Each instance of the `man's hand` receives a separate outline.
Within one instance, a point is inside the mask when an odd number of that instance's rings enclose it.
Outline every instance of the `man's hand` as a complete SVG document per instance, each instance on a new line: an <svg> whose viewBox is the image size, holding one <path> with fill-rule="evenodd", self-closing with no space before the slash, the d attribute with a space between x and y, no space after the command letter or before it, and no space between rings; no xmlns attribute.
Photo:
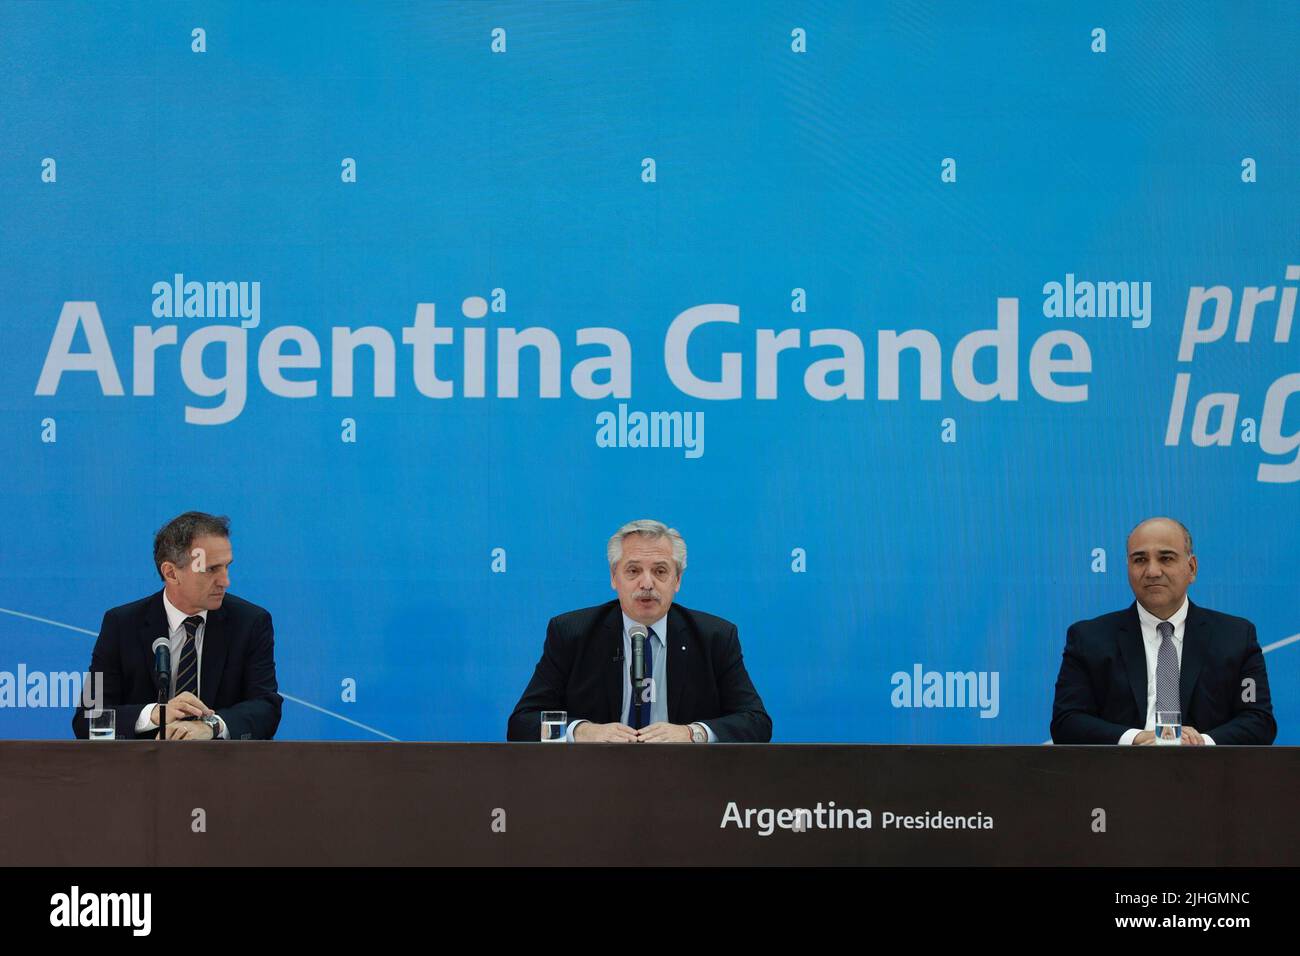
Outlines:
<svg viewBox="0 0 1300 956"><path fill-rule="evenodd" d="M166 740L211 740L213 736L213 729L207 723L197 720L185 720L174 722L169 721L166 730Z"/></svg>
<svg viewBox="0 0 1300 956"><path fill-rule="evenodd" d="M623 723L596 724L588 721L582 723L576 727L573 733L574 742L590 742L633 743L637 742L637 733Z"/></svg>
<svg viewBox="0 0 1300 956"><path fill-rule="evenodd" d="M193 694L187 691L177 695L169 700L166 706L166 717L169 725L174 721L178 722L193 717L201 717L210 715L215 712L206 706L202 701ZM151 722L156 725L160 723L158 705L154 705L151 715ZM170 732L167 739L172 739Z"/></svg>
<svg viewBox="0 0 1300 956"><path fill-rule="evenodd" d="M658 722L636 731L638 743L690 742L692 738L690 727L683 725L676 725L665 722Z"/></svg>
<svg viewBox="0 0 1300 956"><path fill-rule="evenodd" d="M1184 726L1182 730L1182 742L1187 745L1198 746L1206 746L1204 737L1193 727ZM1133 739L1133 745L1149 745L1155 743L1155 732L1143 730Z"/></svg>

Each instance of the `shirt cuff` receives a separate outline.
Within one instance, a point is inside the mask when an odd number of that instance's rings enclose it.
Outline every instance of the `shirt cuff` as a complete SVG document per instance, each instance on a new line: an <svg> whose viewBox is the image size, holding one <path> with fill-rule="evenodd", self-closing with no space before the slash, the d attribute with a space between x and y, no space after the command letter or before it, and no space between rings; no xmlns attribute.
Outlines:
<svg viewBox="0 0 1300 956"><path fill-rule="evenodd" d="M1202 737L1206 745L1215 745L1214 740L1207 734L1202 734Z"/></svg>
<svg viewBox="0 0 1300 956"><path fill-rule="evenodd" d="M1136 736L1141 732L1139 729L1129 729L1121 737L1118 742L1119 745L1131 745Z"/></svg>
<svg viewBox="0 0 1300 956"><path fill-rule="evenodd" d="M145 733L158 729L158 725L151 721L151 711L155 705L147 705L142 709L136 722L135 729L137 734ZM229 733L228 728L224 720L220 715L216 715L220 726L216 735L217 739L229 739Z"/></svg>
<svg viewBox="0 0 1300 956"><path fill-rule="evenodd" d="M158 725L152 722L151 717L152 708L157 705L150 704L142 708L135 725L135 730L137 734L144 733L158 728Z"/></svg>
<svg viewBox="0 0 1300 956"><path fill-rule="evenodd" d="M577 726L588 721L585 719L579 718L569 723L566 732L565 740L570 743L574 742L574 738L573 733Z"/></svg>
<svg viewBox="0 0 1300 956"><path fill-rule="evenodd" d="M712 730L706 723L698 721L696 723L705 729L707 736L707 742L711 743L715 743L717 740L716 734Z"/></svg>

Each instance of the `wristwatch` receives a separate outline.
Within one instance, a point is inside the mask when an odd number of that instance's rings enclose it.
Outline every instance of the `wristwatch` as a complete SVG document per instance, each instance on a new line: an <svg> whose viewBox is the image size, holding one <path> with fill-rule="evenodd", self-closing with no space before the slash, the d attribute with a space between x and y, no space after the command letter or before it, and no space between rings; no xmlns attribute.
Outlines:
<svg viewBox="0 0 1300 956"><path fill-rule="evenodd" d="M703 726L697 723L693 723L689 725L691 733L691 743L708 743L708 736L707 732Z"/></svg>
<svg viewBox="0 0 1300 956"><path fill-rule="evenodd" d="M219 739L221 728L220 720L214 715L210 715L201 718L202 722L208 725L212 732L212 739Z"/></svg>

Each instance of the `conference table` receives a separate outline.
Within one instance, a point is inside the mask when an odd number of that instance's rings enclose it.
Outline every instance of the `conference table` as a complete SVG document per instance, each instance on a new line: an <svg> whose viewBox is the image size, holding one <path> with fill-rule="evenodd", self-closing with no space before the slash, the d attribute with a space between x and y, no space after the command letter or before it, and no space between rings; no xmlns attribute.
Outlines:
<svg viewBox="0 0 1300 956"><path fill-rule="evenodd" d="M0 865L25 866L466 865L470 866L643 865L692 866L1293 866L1300 862L1300 831L1295 818L1300 786L1300 748L818 745L607 745L467 743L0 741Z"/></svg>

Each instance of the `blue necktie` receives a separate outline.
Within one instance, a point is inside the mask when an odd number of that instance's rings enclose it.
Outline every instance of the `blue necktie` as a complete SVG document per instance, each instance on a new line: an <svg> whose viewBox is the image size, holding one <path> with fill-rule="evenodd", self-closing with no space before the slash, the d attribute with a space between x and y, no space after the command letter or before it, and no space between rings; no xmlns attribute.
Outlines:
<svg viewBox="0 0 1300 956"><path fill-rule="evenodd" d="M631 689L631 698L629 706L629 726L633 729L641 729L651 724L651 702L641 700L641 691L634 685ZM644 651L646 678L653 678L653 642L655 635L653 628L649 628L646 636Z"/></svg>

